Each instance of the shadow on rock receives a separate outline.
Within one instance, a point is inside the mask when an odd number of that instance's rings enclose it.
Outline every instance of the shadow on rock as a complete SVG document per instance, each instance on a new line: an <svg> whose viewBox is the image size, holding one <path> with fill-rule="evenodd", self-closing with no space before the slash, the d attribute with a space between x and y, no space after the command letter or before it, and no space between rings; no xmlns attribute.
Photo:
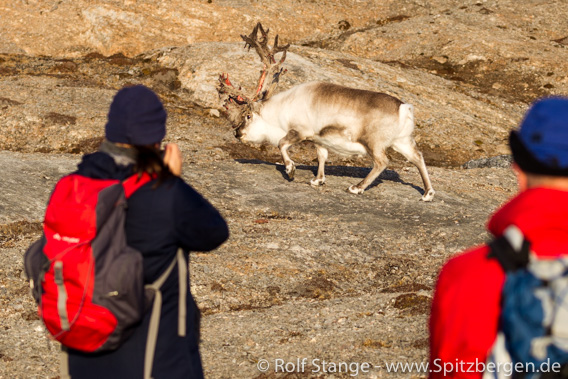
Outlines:
<svg viewBox="0 0 568 379"><path fill-rule="evenodd" d="M325 171L326 176L348 177L364 179L371 170L371 168L365 167L341 166L326 166ZM422 195L424 194L424 190L420 187L402 180L396 171L385 169L380 175L367 189L367 190L380 184L384 180L400 183L411 187L418 191ZM237 162L243 164L250 164L275 166L276 170L288 181L292 181L285 172L285 165L273 163L257 159L236 159ZM296 170L311 171L315 177L317 173L317 166L305 165L296 165Z"/></svg>

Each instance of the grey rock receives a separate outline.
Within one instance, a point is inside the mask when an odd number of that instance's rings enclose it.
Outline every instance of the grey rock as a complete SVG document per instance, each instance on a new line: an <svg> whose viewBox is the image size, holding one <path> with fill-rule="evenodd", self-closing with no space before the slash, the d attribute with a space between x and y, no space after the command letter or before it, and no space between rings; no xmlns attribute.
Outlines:
<svg viewBox="0 0 568 379"><path fill-rule="evenodd" d="M481 168L509 168L513 160L511 155L500 155L495 157L483 158L467 161L462 167L466 169Z"/></svg>

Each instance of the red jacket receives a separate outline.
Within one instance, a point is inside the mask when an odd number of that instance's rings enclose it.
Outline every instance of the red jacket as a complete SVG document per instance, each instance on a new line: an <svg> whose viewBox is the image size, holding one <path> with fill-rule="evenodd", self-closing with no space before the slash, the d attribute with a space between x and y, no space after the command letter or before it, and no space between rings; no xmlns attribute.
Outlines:
<svg viewBox="0 0 568 379"><path fill-rule="evenodd" d="M501 292L506 277L497 260L487 258L489 250L487 246L483 245L451 258L443 267L438 278L431 311L430 328L430 379L444 376L444 368L455 370L451 373L446 373L446 377L461 378L481 378L482 372L475 372L474 363L479 362L485 363L497 333L500 310ZM515 224L531 243L531 250L537 255L543 257L556 257L562 254L568 254L568 192L545 188L534 188L523 192L509 201L492 216L488 224L488 230L495 236L500 236L509 225Z"/></svg>

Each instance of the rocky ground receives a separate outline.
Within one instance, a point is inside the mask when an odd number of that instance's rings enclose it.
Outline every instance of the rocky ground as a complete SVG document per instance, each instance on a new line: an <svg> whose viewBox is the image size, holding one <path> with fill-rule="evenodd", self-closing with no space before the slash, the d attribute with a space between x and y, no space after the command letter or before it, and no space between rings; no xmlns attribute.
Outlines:
<svg viewBox="0 0 568 379"><path fill-rule="evenodd" d="M232 236L219 250L191 256L191 289L204 315L202 353L207 378L351 377L365 361L372 367L362 377L422 377L426 374L388 374L384 363L424 362L428 356L427 321L434 280L442 263L456 252L490 238L483 228L489 214L516 192L507 157L491 158L508 154L506 135L520 121L531 100L541 96L567 93L566 19L568 4L535 0L463 1L294 0L268 1L172 1L0 0L0 163L4 170L0 191L0 378L58 378L57 345L47 339L38 319L22 271L22 255L28 245L39 236L45 203L57 179L74 168L83 153L94 151L102 139L106 113L114 92L126 84L143 83L159 93L169 113L167 142L178 142L185 156L183 177L216 206L228 220ZM282 43L291 43L281 89L309 80L324 80L388 93L416 106L417 142L425 157L437 195L432 203L419 202L423 185L416 169L394 152L389 167L364 195L355 196L344 191L369 173L370 160L329 155L326 185L315 190L308 184L315 171L315 150L308 143L292 148L292 156L298 165L295 181L286 180L277 150L269 146L248 146L237 142L221 114L215 87L219 73L228 72L234 82L252 89L260 67L255 54L244 50L238 34L248 34L258 20L280 35ZM338 373L329 363L324 374L322 361L351 363L352 371ZM290 363L288 373L274 371L278 359ZM305 358L310 362L304 369L290 365ZM265 373L258 370L265 360L271 365Z"/></svg>

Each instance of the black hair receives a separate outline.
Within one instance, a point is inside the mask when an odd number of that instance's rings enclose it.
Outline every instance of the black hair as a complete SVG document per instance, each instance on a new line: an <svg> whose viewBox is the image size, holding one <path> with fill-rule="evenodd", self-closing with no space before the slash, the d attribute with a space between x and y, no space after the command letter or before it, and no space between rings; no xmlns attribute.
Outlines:
<svg viewBox="0 0 568 379"><path fill-rule="evenodd" d="M554 161L546 164L538 160L527 148L522 141L517 131L513 130L510 134L509 138L509 142L513 157L514 162L525 172L545 176L559 176L568 177L568 168L560 168Z"/></svg>
<svg viewBox="0 0 568 379"><path fill-rule="evenodd" d="M134 172L140 177L143 173L147 173L157 178L157 181L153 188L155 188L162 184L166 180L174 176L170 169L164 162L164 151L159 149L156 145L134 145L133 147L136 152L136 162L134 165Z"/></svg>

